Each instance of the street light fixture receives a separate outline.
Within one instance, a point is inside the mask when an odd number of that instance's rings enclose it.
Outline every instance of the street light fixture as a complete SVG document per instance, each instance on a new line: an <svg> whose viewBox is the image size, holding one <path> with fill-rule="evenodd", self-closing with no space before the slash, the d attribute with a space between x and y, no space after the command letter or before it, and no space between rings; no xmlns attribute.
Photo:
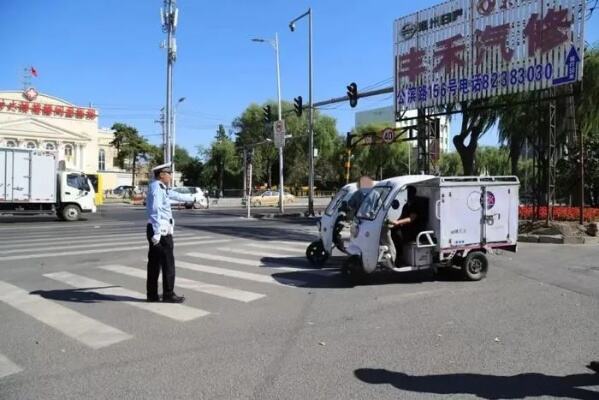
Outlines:
<svg viewBox="0 0 599 400"><path fill-rule="evenodd" d="M278 121L282 120L281 88L280 75L280 67L279 48L278 33L275 33L275 39L253 38L252 42L265 43L269 43L274 48L276 57L276 63L278 108ZM283 192L284 190L284 174L283 147L279 147L279 190L279 209L280 213L284 212Z"/></svg>
<svg viewBox="0 0 599 400"><path fill-rule="evenodd" d="M308 212L309 215L314 215L314 146L313 123L313 97L312 93L313 85L313 77L312 66L313 62L312 57L312 13L310 7L307 12L292 20L289 24L290 31L295 32L295 23L304 17L308 17L308 29L309 41L308 45L309 71L309 99L308 103L309 121L309 149L308 153L309 165L309 189Z"/></svg>

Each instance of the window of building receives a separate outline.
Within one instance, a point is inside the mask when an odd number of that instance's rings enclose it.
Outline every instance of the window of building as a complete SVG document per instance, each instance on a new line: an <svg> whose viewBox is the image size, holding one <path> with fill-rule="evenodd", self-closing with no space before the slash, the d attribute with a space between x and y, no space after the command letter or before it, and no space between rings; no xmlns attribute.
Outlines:
<svg viewBox="0 0 599 400"><path fill-rule="evenodd" d="M36 149L37 147L35 143L33 142L27 142L26 148L29 149Z"/></svg>
<svg viewBox="0 0 599 400"><path fill-rule="evenodd" d="M12 148L16 147L16 142L11 140L7 140L9 141L6 141L6 147Z"/></svg>
<svg viewBox="0 0 599 400"><path fill-rule="evenodd" d="M104 148L99 150L98 161L98 170L103 171L105 170L105 157L106 157Z"/></svg>
<svg viewBox="0 0 599 400"><path fill-rule="evenodd" d="M47 151L54 151L55 149L55 145L52 143L47 143L45 147Z"/></svg>
<svg viewBox="0 0 599 400"><path fill-rule="evenodd" d="M64 151L65 159L71 159L73 154L73 146L69 144L67 144L66 146L65 144Z"/></svg>

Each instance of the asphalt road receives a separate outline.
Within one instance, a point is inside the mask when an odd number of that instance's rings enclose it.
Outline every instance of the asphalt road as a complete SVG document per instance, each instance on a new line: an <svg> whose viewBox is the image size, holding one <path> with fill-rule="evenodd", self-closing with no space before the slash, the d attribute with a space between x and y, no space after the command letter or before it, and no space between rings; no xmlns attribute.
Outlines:
<svg viewBox="0 0 599 400"><path fill-rule="evenodd" d="M326 270L311 270L303 255L306 246L315 236L314 219L246 220L243 210L176 211L177 293L187 296L186 306L145 304L145 215L142 207L110 206L78 223L60 223L49 217L14 218L0 216L0 399L328 399L406 399L453 398L516 399L529 397L599 399L599 375L584 366L599 356L599 274L597 246L521 245L519 252L492 256L488 278L479 282L464 282L455 276L436 278L428 274L378 274L367 285L352 287L337 270L342 258L336 256Z"/></svg>

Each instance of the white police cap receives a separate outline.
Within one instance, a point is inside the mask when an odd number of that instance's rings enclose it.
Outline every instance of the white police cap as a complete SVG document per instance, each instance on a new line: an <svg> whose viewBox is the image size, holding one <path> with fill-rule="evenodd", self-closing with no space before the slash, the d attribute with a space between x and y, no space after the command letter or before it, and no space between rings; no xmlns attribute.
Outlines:
<svg viewBox="0 0 599 400"><path fill-rule="evenodd" d="M159 172L172 172L171 165L172 167L172 163L169 162L169 163L162 164L154 167L153 169L152 167L152 172L156 173Z"/></svg>

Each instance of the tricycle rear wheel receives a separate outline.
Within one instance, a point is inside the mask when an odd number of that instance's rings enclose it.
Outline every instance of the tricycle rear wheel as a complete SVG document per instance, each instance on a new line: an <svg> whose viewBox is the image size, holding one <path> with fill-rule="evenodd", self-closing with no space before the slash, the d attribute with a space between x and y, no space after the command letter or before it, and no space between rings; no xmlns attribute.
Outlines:
<svg viewBox="0 0 599 400"><path fill-rule="evenodd" d="M357 285L365 283L367 278L367 274L364 270L362 263L361 257L357 255L353 255L346 259L342 268L342 271L347 274L352 284Z"/></svg>
<svg viewBox="0 0 599 400"><path fill-rule="evenodd" d="M329 256L327 252L325 251L324 246L321 240L318 240L311 243L308 247L306 251L306 256L307 258L313 266L320 267L324 266Z"/></svg>
<svg viewBox="0 0 599 400"><path fill-rule="evenodd" d="M479 251L470 252L463 260L462 267L462 272L465 279L472 281L477 281L482 279L486 276L488 269L488 260L486 256L483 252Z"/></svg>

